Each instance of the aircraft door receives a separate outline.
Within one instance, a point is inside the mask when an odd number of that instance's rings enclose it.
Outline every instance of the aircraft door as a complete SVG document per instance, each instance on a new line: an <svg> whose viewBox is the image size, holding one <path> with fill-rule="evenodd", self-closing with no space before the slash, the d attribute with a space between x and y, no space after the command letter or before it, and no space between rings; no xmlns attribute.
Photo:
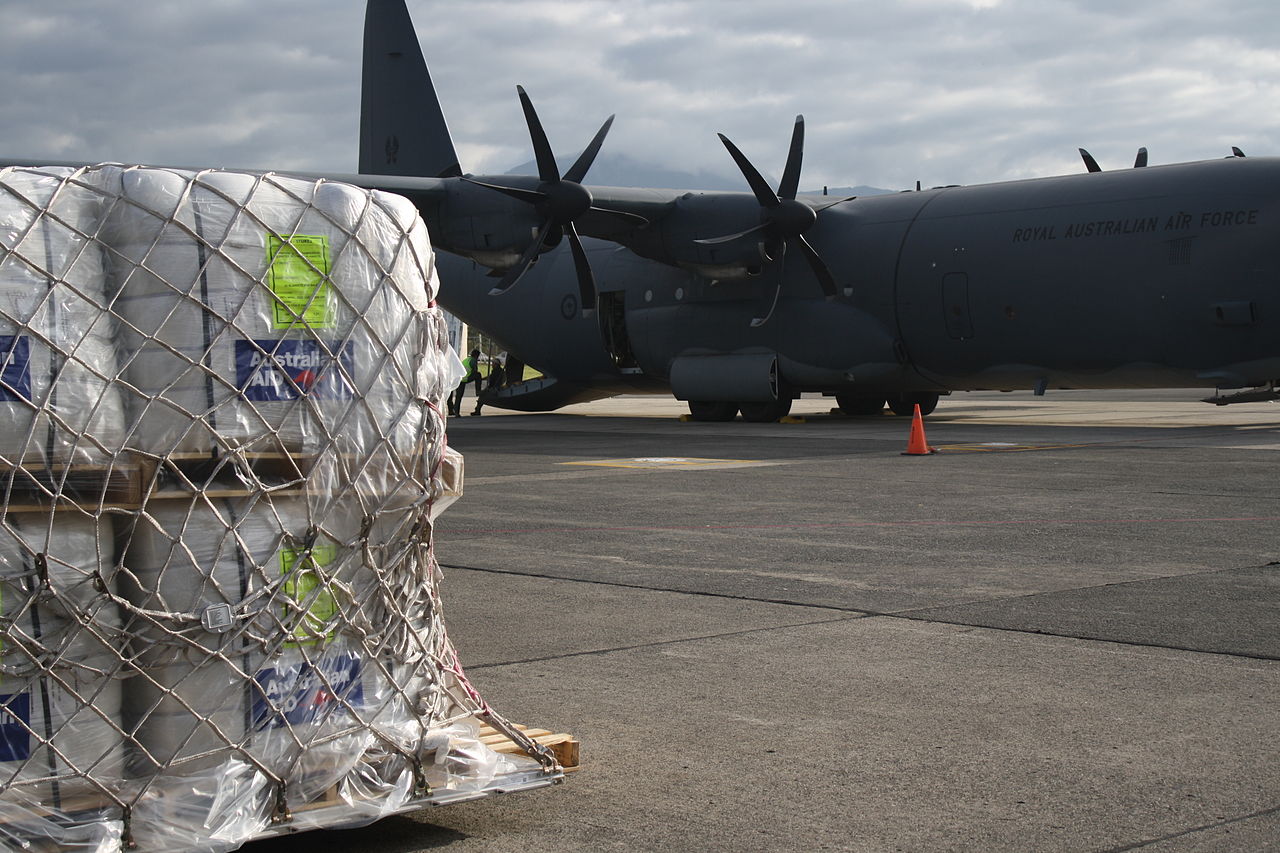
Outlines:
<svg viewBox="0 0 1280 853"><path fill-rule="evenodd" d="M973 329L970 312L968 275L964 273L947 273L942 280L942 298L946 331L950 338L956 340L966 340L973 337Z"/></svg>
<svg viewBox="0 0 1280 853"><path fill-rule="evenodd" d="M598 306L602 337L607 351L615 366L624 373L639 373L640 369L632 349L626 321L625 291L600 291Z"/></svg>

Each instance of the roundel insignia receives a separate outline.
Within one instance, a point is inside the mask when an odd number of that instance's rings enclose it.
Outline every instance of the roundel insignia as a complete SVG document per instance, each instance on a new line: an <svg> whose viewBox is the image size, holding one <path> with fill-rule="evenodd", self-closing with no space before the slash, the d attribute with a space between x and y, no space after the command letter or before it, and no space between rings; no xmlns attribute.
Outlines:
<svg viewBox="0 0 1280 853"><path fill-rule="evenodd" d="M567 320L573 318L578 312L578 301L576 296L571 294L565 296L561 303L560 307L563 318Z"/></svg>

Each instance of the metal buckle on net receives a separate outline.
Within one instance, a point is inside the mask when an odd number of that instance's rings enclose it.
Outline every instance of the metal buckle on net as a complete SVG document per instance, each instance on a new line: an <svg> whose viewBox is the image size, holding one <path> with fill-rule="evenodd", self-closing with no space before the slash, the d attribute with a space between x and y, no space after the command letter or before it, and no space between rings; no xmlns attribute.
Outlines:
<svg viewBox="0 0 1280 853"><path fill-rule="evenodd" d="M201 624L207 631L220 634L230 631L234 623L234 616L231 606L226 603L215 603L206 607L201 615Z"/></svg>

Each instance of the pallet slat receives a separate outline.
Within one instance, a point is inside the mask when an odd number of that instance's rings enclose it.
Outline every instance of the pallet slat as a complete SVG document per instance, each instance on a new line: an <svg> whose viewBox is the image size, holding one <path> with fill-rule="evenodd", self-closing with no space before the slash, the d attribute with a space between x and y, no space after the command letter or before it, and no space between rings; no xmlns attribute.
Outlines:
<svg viewBox="0 0 1280 853"><path fill-rule="evenodd" d="M568 733L554 733L545 729L537 729L518 724L514 727L531 739L550 750L567 773L575 771L580 767L580 741ZM480 732L480 740L496 752L507 754L524 754L524 748L508 738L505 734L489 725L484 725Z"/></svg>
<svg viewBox="0 0 1280 853"><path fill-rule="evenodd" d="M142 495L142 479L140 467L132 462L112 465L78 464L34 465L14 467L7 465L0 466L0 496L7 494L10 511L30 510L37 511L66 508L73 504L91 507L103 506L112 508L138 506Z"/></svg>

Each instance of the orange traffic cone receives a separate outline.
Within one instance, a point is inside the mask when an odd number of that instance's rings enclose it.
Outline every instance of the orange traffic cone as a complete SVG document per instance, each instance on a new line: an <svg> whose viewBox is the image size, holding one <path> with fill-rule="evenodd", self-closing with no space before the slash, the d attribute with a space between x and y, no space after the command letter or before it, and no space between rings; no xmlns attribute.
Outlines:
<svg viewBox="0 0 1280 853"><path fill-rule="evenodd" d="M915 456L932 454L938 452L933 448L926 443L922 417L919 404L915 404L907 450L901 454Z"/></svg>

